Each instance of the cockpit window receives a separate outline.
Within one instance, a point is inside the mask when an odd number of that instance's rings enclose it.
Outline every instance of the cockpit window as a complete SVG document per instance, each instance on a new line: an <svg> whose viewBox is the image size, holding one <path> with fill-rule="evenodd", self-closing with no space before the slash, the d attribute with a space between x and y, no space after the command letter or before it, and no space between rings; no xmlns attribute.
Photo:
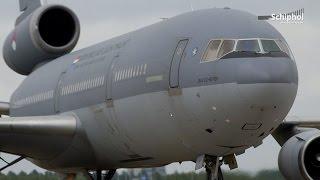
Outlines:
<svg viewBox="0 0 320 180"><path fill-rule="evenodd" d="M248 39L215 39L210 41L208 46L206 50L203 55L202 62L214 61L215 60L220 59L243 58L266 57L288 57L294 60L294 58L286 42L282 40L276 39L254 38Z"/></svg>
<svg viewBox="0 0 320 180"><path fill-rule="evenodd" d="M261 40L261 43L263 47L265 53L274 52L281 52L281 50L277 44L274 40Z"/></svg>
<svg viewBox="0 0 320 180"><path fill-rule="evenodd" d="M233 51L235 43L235 41L233 40L224 40L222 44L218 54L218 58L220 58Z"/></svg>
<svg viewBox="0 0 320 180"><path fill-rule="evenodd" d="M220 40L214 40L210 42L206 52L203 59L204 61L215 60L217 57L219 48L222 41Z"/></svg>
<svg viewBox="0 0 320 180"><path fill-rule="evenodd" d="M291 53L288 47L285 42L284 42L281 40L276 40L277 43L281 50L282 51L286 53L287 55L292 57L293 58Z"/></svg>
<svg viewBox="0 0 320 180"><path fill-rule="evenodd" d="M237 44L236 51L245 52L260 52L261 50L259 46L259 44L258 40L239 40Z"/></svg>

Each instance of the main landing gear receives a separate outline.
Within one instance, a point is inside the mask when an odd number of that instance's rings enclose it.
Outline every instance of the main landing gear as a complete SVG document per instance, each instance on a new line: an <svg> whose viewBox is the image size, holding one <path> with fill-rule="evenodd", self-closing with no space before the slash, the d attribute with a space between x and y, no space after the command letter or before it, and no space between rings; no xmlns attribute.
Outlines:
<svg viewBox="0 0 320 180"><path fill-rule="evenodd" d="M112 179L116 172L116 170L107 170L109 171L95 170L97 171L89 172L88 173L89 178L90 176L90 180L112 180Z"/></svg>

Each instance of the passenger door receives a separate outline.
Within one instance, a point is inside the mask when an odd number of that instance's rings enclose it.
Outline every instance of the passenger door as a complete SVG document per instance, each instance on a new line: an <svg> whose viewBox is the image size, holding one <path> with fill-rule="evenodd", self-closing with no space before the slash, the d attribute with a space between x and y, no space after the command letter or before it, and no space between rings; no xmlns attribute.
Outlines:
<svg viewBox="0 0 320 180"><path fill-rule="evenodd" d="M80 58L73 61L73 63L69 64L65 71L61 75L56 89L55 110L56 113L60 113L72 110L90 106L105 102L105 90L106 92L105 76L106 72L105 71L106 63L105 56L96 56L91 58Z"/></svg>
<svg viewBox="0 0 320 180"><path fill-rule="evenodd" d="M55 113L58 113L56 114L60 113L60 101L61 91L63 83L63 81L65 77L67 71L65 69L61 74L59 78L58 84L55 90L54 101L54 109Z"/></svg>
<svg viewBox="0 0 320 180"><path fill-rule="evenodd" d="M171 89L174 88L180 88L179 79L179 74L181 61L185 56L185 50L189 41L188 39L182 39L184 40L180 40L176 48L171 62L169 80L169 85Z"/></svg>

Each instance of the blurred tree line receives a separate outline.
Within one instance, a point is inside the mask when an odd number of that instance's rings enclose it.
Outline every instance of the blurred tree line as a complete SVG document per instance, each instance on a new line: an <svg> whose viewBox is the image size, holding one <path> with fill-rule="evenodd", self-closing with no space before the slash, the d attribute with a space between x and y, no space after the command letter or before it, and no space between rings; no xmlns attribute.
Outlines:
<svg viewBox="0 0 320 180"><path fill-rule="evenodd" d="M154 173L152 178L145 177L141 175L135 178L131 178L129 174L125 171L120 174L115 174L114 180L205 180L205 173L185 173L179 174L177 173L169 175L163 176ZM284 179L278 170L265 170L253 175L242 172L224 172L225 180L284 180ZM59 176L56 174L51 172L41 173L36 172L38 171L34 171L29 174L22 172L17 174L10 172L6 175L0 173L0 180L59 180ZM84 176L78 175L77 180L85 180Z"/></svg>

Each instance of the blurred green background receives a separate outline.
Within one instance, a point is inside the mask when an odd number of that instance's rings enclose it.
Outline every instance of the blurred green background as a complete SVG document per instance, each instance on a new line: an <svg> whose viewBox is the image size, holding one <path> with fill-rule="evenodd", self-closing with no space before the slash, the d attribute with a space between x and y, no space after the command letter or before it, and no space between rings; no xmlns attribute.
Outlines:
<svg viewBox="0 0 320 180"><path fill-rule="evenodd" d="M153 174L150 176L146 176L143 170L139 174L134 176L127 171L122 171L121 173L117 173L113 179L114 180L205 180L205 173L184 173L179 174L177 173L169 175L161 175L157 173ZM250 174L243 172L238 171L236 172L224 172L225 180L284 180L284 179L278 170L265 170L259 172L256 174ZM36 171L34 171L29 174L22 172L19 174L17 174L10 172L6 175L0 174L0 180L57 180L60 178L57 174L49 172L44 173L39 173ZM84 176L78 175L77 180L85 180Z"/></svg>

